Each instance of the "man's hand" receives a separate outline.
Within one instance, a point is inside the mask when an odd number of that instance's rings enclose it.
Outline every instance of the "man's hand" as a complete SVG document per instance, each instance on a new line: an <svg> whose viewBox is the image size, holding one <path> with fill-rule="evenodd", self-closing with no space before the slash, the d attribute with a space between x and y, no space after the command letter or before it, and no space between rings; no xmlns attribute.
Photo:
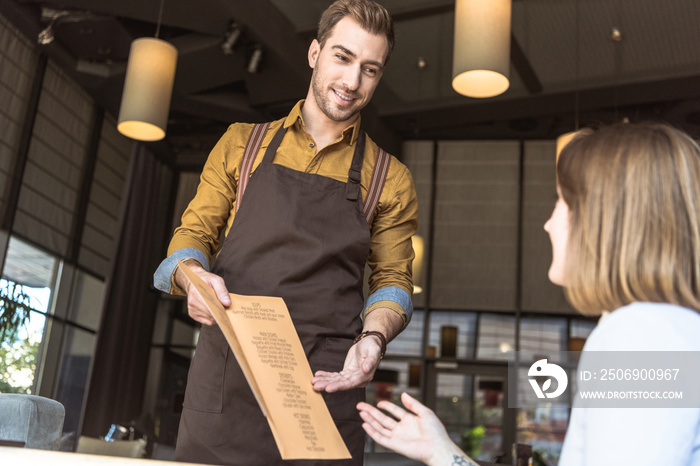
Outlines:
<svg viewBox="0 0 700 466"><path fill-rule="evenodd" d="M317 371L312 379L313 389L319 392L324 391L330 393L355 388L364 387L371 381L378 366L381 358L381 341L375 336L368 336L352 346L347 355L342 372L335 372Z"/></svg>
<svg viewBox="0 0 700 466"><path fill-rule="evenodd" d="M176 284L187 294L188 312L191 318L200 323L206 325L214 325L215 320L196 288L185 275L178 266L175 276ZM231 306L231 300L223 279L217 275L206 271L197 261L190 260L185 262L185 265L196 274L207 284L213 289L217 297L224 307Z"/></svg>

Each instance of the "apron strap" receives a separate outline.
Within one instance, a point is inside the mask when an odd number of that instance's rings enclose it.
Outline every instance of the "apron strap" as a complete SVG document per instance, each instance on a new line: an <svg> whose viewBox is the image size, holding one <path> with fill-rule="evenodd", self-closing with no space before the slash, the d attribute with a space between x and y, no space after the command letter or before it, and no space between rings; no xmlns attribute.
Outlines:
<svg viewBox="0 0 700 466"><path fill-rule="evenodd" d="M377 206L384 186L390 163L391 157L387 152L380 148L378 148L378 153L377 160L374 167L370 183L364 205L364 211L365 217L369 225L371 226L371 221Z"/></svg>
<svg viewBox="0 0 700 466"><path fill-rule="evenodd" d="M348 174L348 181L346 191L346 198L351 201L357 201L360 196L360 191L361 173L364 156L366 134L359 128L360 133L356 141L356 146L350 168Z"/></svg>
<svg viewBox="0 0 700 466"><path fill-rule="evenodd" d="M261 147L264 138L267 132L270 123L255 124L246 144L240 170L238 187L236 197L236 202L235 213L240 208L242 197L247 186L255 159Z"/></svg>
<svg viewBox="0 0 700 466"><path fill-rule="evenodd" d="M283 124L278 130L273 137L269 145L268 146L261 163L264 164L272 164L275 157L277 151L286 133L288 128Z"/></svg>

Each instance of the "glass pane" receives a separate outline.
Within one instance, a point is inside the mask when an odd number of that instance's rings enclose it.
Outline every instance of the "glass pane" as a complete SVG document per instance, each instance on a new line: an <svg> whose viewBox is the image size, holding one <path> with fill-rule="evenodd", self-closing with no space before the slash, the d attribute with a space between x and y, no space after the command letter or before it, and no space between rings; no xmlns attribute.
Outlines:
<svg viewBox="0 0 700 466"><path fill-rule="evenodd" d="M10 281L34 288L52 288L56 269L59 261L53 256L13 236L9 240L8 249L3 271L2 277Z"/></svg>
<svg viewBox="0 0 700 466"><path fill-rule="evenodd" d="M527 408L518 409L517 420L517 431L516 442L531 445L534 453L538 454L550 464L557 464L567 428L570 403L539 400L529 385L519 384L518 389L519 403L526 403ZM527 380L527 369L521 369L519 380Z"/></svg>
<svg viewBox="0 0 700 466"><path fill-rule="evenodd" d="M97 331L99 326L103 305L103 300L105 289L105 282L84 272L78 271L76 273L69 317L70 320L83 326Z"/></svg>
<svg viewBox="0 0 700 466"><path fill-rule="evenodd" d="M15 237L10 237L0 285L0 340L2 355L2 368L0 376L3 391L25 393L36 391L34 375L38 372L40 348L45 333L46 319L44 313L48 313L51 307L52 289L59 261L51 255Z"/></svg>
<svg viewBox="0 0 700 466"><path fill-rule="evenodd" d="M532 351L544 357L554 358L556 352L568 351L568 343L566 339L567 327L567 320L563 318L551 318L533 317L533 318L521 318L520 347L520 351Z"/></svg>
<svg viewBox="0 0 700 466"><path fill-rule="evenodd" d="M593 321L573 319L570 322L569 332L570 334L568 345L568 351L582 351L583 348L588 337L598 323Z"/></svg>
<svg viewBox="0 0 700 466"><path fill-rule="evenodd" d="M167 350L157 349L151 349L151 362L161 361L158 395L155 419L159 444L175 446L183 403L188 371L191 359Z"/></svg>
<svg viewBox="0 0 700 466"><path fill-rule="evenodd" d="M444 424L452 440L460 446L469 456L477 460L489 460L504 453L502 444L503 406L503 390L506 382L503 377L462 374L438 374L437 386L436 413Z"/></svg>
<svg viewBox="0 0 700 466"><path fill-rule="evenodd" d="M515 317L509 315L487 314L482 314L479 323L479 341L477 354L477 358L482 359L487 359L506 360L511 357L515 348Z"/></svg>
<svg viewBox="0 0 700 466"><path fill-rule="evenodd" d="M572 319L570 325L570 334L571 338L581 338L586 339L597 325L597 323L592 321Z"/></svg>
<svg viewBox="0 0 700 466"><path fill-rule="evenodd" d="M417 399L422 401L420 389L420 371L421 365L419 361L395 360L385 360L381 361L372 381L368 385L366 389L366 401L371 404L376 406L377 402L381 400L388 400L402 407L401 396L402 392L407 392ZM376 444L369 436L366 439L365 452L391 452L377 444Z"/></svg>
<svg viewBox="0 0 700 466"><path fill-rule="evenodd" d="M195 331L199 329L188 322L178 319L172 319L172 330L171 339L169 343L173 345L190 346L194 349L196 343L195 338Z"/></svg>
<svg viewBox="0 0 700 466"><path fill-rule="evenodd" d="M424 319L424 312L420 311L414 311L412 318L407 327L393 340L387 346L387 354L394 355L400 355L419 356L422 354L421 349Z"/></svg>
<svg viewBox="0 0 700 466"><path fill-rule="evenodd" d="M77 432L87 382L88 372L95 348L96 336L93 334L74 327L67 327L62 353L60 372L57 387L57 400L65 406L66 414L64 425L64 432Z"/></svg>
<svg viewBox="0 0 700 466"><path fill-rule="evenodd" d="M417 399L421 400L420 384L421 366L420 361L410 361L386 360L381 361L378 369L372 381L368 386L366 392L366 398L368 403L374 404L382 399L391 401L401 406L400 396L403 392L407 392Z"/></svg>
<svg viewBox="0 0 700 466"><path fill-rule="evenodd" d="M477 317L475 313L465 312L436 312L430 312L429 356L448 357L467 358L472 359L474 356L476 337L476 323Z"/></svg>
<svg viewBox="0 0 700 466"><path fill-rule="evenodd" d="M24 325L20 327L14 337L7 337L0 342L0 393L17 393L30 394L35 392L34 384L42 338L47 318L42 314L35 312L29 312L28 317ZM2 279L0 286L6 286L8 282Z"/></svg>

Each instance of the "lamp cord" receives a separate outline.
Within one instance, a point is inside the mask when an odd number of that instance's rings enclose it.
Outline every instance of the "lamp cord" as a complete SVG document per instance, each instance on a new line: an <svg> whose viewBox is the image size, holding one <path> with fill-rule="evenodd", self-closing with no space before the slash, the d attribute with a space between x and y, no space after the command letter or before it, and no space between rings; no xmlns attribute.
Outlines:
<svg viewBox="0 0 700 466"><path fill-rule="evenodd" d="M575 78L576 82L575 103L575 131L579 131L579 118L580 80L579 71L580 63L579 65L580 57L580 21L579 0L576 0L575 6L576 8L575 14L576 18L576 37Z"/></svg>
<svg viewBox="0 0 700 466"><path fill-rule="evenodd" d="M164 7L164 1L166 0L161 0L159 12L157 22L157 27L155 35L156 38L159 38L160 27L161 25Z"/></svg>

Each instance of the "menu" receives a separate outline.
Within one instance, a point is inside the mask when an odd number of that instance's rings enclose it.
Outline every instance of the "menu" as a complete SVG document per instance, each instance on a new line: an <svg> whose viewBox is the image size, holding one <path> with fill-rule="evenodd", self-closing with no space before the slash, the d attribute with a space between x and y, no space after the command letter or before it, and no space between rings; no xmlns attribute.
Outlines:
<svg viewBox="0 0 700 466"><path fill-rule="evenodd" d="M281 456L283 460L304 459L347 459L351 456L331 417L322 395L314 391L311 384L312 372L283 298L230 294L232 305L225 309L216 296L212 288L183 263L178 261L180 268L201 295L227 340L269 424Z"/></svg>

